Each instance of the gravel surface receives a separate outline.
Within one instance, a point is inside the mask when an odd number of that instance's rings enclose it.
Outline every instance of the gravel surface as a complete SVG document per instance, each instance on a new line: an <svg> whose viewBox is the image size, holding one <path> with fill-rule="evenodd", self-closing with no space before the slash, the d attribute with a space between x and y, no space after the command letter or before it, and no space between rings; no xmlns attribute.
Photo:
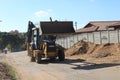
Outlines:
<svg viewBox="0 0 120 80"><path fill-rule="evenodd" d="M65 61L61 62L60 62L57 60L52 61L43 59L40 64L38 64L34 62L30 62L30 57L28 56L26 51L24 51L22 52L10 53L3 56L3 61L5 61L15 68L16 71L21 80L120 80L120 75L119 77L120 71L120 64L113 64L111 63L97 64L85 61L85 60L74 57L75 58L69 57L67 57Z"/></svg>

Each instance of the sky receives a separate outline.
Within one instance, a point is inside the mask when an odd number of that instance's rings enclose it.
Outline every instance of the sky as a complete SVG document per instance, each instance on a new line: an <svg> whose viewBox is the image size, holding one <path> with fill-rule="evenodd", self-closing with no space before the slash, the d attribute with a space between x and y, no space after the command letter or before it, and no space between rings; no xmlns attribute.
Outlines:
<svg viewBox="0 0 120 80"><path fill-rule="evenodd" d="M88 23L91 21L113 21L120 20L120 0L0 0L0 31L3 32L8 32L12 30L17 30L20 32L26 32L28 27L28 21L32 21L34 24L38 24L41 21L50 21L50 19L48 18L52 17L52 20L55 21L55 20L62 21L73 21L74 28L76 29L75 24L76 21L77 23L77 29L82 28Z"/></svg>

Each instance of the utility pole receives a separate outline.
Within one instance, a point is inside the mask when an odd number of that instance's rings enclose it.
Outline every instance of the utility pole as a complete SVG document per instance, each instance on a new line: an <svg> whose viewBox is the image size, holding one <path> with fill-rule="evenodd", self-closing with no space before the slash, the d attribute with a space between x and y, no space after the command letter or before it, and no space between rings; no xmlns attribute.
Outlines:
<svg viewBox="0 0 120 80"><path fill-rule="evenodd" d="M77 22L75 22L75 25L77 31Z"/></svg>

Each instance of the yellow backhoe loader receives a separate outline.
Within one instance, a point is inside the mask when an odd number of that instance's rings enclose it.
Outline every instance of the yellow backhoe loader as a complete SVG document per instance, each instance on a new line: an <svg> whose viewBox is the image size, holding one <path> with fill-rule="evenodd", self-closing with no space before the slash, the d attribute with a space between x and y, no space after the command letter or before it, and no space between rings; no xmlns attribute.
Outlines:
<svg viewBox="0 0 120 80"><path fill-rule="evenodd" d="M51 22L53 21L48 21L40 22L40 24L37 28L30 20L28 23L27 39L27 50L28 54L31 58L31 61L36 61L37 63L41 63L39 62L43 59L41 58L47 58L54 59L58 58L60 62L61 61L64 61L65 57L64 50L58 46L56 45L55 40L56 42L56 37L63 34L69 33L73 33L75 32L73 26L73 22L71 21L57 21Z"/></svg>

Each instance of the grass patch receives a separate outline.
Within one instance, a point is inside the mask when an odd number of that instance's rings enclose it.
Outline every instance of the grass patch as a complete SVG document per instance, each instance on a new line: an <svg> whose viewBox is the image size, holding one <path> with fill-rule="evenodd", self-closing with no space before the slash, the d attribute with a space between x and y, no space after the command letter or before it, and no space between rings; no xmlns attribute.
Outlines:
<svg viewBox="0 0 120 80"><path fill-rule="evenodd" d="M15 69L14 69L9 65L7 63L7 66L9 70L11 80L17 80L17 78L16 74Z"/></svg>
<svg viewBox="0 0 120 80"><path fill-rule="evenodd" d="M0 63L0 80L2 79L3 80L18 80L15 70L9 65L6 63Z"/></svg>

